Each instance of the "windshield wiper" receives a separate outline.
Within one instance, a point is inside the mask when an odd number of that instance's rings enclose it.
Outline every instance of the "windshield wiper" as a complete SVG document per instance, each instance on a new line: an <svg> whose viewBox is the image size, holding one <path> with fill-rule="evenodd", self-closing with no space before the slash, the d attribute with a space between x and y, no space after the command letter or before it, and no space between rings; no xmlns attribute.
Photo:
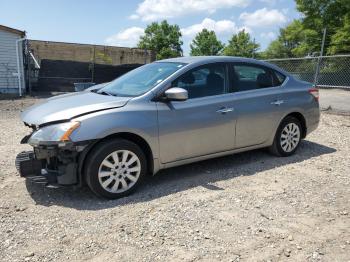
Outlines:
<svg viewBox="0 0 350 262"><path fill-rule="evenodd" d="M97 91L96 93L98 94L110 96L115 96L117 95L104 91Z"/></svg>
<svg viewBox="0 0 350 262"><path fill-rule="evenodd" d="M112 96L112 94L105 91L102 91L97 93L104 95Z"/></svg>

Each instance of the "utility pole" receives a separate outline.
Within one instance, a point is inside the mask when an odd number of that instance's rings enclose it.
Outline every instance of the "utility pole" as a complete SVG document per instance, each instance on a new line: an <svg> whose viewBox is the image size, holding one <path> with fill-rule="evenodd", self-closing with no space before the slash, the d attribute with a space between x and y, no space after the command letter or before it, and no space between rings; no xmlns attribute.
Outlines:
<svg viewBox="0 0 350 262"><path fill-rule="evenodd" d="M314 85L317 86L318 82L320 67L320 66L322 59L324 51L325 40L326 36L326 30L327 32L326 28L324 28L323 33L322 43L321 46L321 50L320 54L318 58L316 70L315 75L314 81Z"/></svg>

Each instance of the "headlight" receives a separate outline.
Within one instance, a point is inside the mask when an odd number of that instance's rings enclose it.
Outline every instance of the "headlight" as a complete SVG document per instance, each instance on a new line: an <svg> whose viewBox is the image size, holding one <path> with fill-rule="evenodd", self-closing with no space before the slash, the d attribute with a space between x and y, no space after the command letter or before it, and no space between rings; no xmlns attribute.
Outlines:
<svg viewBox="0 0 350 262"><path fill-rule="evenodd" d="M80 126L80 122L72 121L74 122L69 122L47 126L40 129L32 134L28 141L29 144L33 145L37 145L41 142L61 142L70 141L70 136L73 132L75 130Z"/></svg>

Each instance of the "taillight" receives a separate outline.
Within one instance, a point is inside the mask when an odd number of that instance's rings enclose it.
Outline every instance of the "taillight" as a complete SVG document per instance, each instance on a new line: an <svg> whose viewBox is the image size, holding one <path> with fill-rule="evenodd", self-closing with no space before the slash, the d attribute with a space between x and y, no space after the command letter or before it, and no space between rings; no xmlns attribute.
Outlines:
<svg viewBox="0 0 350 262"><path fill-rule="evenodd" d="M313 87L314 88L312 88L308 90L310 94L314 97L316 101L319 101L319 91L318 89Z"/></svg>

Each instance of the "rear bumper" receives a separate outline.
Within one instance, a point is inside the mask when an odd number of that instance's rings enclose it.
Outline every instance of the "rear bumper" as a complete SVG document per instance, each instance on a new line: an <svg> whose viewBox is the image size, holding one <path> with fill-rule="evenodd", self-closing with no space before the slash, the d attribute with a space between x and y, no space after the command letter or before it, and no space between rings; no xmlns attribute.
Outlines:
<svg viewBox="0 0 350 262"><path fill-rule="evenodd" d="M320 111L318 105L316 109L315 107L312 111L311 109L306 116L307 136L308 135L315 130L316 130L319 124L320 120Z"/></svg>
<svg viewBox="0 0 350 262"><path fill-rule="evenodd" d="M315 130L316 130L319 124L319 121L315 121L317 122L314 122L308 125L307 130L307 135L308 135Z"/></svg>

